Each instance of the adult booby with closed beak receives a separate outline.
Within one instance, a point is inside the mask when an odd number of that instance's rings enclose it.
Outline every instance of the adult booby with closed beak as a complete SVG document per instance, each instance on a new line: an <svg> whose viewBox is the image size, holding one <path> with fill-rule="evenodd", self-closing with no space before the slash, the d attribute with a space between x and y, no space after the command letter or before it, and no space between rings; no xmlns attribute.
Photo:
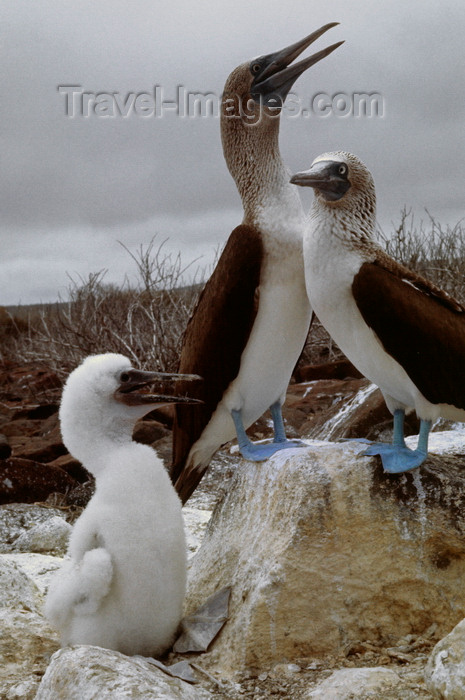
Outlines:
<svg viewBox="0 0 465 700"><path fill-rule="evenodd" d="M62 644L90 644L119 651L126 654L161 655L172 643L181 620L186 581L186 549L181 504L163 464L151 447L133 442L132 433L136 420L152 410L155 405L177 402L198 403L188 396L175 395L174 384L182 379L184 386L195 384L199 377L171 375L137 370L125 356L111 353L89 357L69 376L64 389L60 409L60 422L64 445L95 477L95 493L74 526L68 548L69 558L53 578L46 600L46 615L61 634ZM149 390L155 384L155 392Z"/></svg>
<svg viewBox="0 0 465 700"><path fill-rule="evenodd" d="M304 255L307 291L315 313L340 348L360 371L381 389L387 405L394 417L393 444L376 443L369 446L365 454L380 454L385 471L394 473L407 471L418 466L427 458L428 438L432 422L440 416L459 421L465 421L465 308L438 287L389 257L374 240L376 199L373 178L363 163L354 155L343 152L323 154L315 159L310 169L292 176L291 183L314 188L315 196L304 241ZM404 443L403 418L407 409L414 409L421 420L417 450L409 450Z"/></svg>
<svg viewBox="0 0 465 700"><path fill-rule="evenodd" d="M178 406L174 425L172 478L184 503L196 487L216 450L222 445L237 436L240 450L245 459L264 460L277 450L301 444L286 440L281 408L292 371L302 350L308 332L311 312L305 289L302 248L305 217L297 192L289 183L289 174L281 158L278 141L281 108L291 87L300 74L333 51L343 42L339 42L293 65L292 61L325 32L338 23L331 23L281 51L254 59L237 67L227 79L222 99L221 132L225 160L240 194L244 209L244 220L231 234L216 267L203 292L186 330L179 365L179 371L200 374L204 379L201 396L205 406L191 413ZM274 428L274 442L270 444L252 444L245 430L264 413L270 407Z"/></svg>

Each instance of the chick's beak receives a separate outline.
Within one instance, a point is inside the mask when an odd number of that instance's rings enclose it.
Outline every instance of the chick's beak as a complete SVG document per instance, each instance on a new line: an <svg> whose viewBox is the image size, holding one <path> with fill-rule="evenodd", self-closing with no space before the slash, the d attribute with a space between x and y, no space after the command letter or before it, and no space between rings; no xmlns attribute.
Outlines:
<svg viewBox="0 0 465 700"><path fill-rule="evenodd" d="M190 397L185 385L195 387L203 381L200 376L192 374L162 373L130 369L120 374L120 384L114 394L114 398L125 405L132 406L147 404L156 404L179 403L202 404L201 400ZM180 386L183 390L179 391Z"/></svg>

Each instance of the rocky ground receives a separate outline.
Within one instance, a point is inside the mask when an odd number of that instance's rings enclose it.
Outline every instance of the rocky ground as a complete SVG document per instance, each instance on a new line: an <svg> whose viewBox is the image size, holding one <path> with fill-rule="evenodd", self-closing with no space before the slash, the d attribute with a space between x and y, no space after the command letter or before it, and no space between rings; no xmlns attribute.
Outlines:
<svg viewBox="0 0 465 700"><path fill-rule="evenodd" d="M27 503L47 500L55 493L60 494L61 505L81 507L86 503L91 492L90 476L78 461L69 455L62 443L59 429L58 412L62 381L51 371L32 365L17 365L12 362L4 362L0 367L0 503L19 502ZM391 418L379 393L346 361L304 368L298 372L303 381L291 384L283 412L289 437L334 439L352 437L377 437L391 425ZM170 458L172 409L162 408L151 413L137 424L134 436L137 441L153 445L168 465ZM272 433L270 418L265 415L247 431L254 440L270 437ZM406 434L417 432L418 424L415 418L407 419ZM207 497L209 480L201 497Z"/></svg>
<svg viewBox="0 0 465 700"><path fill-rule="evenodd" d="M44 509L55 507L70 524L78 516L92 492L92 479L80 464L68 455L61 442L57 415L61 384L58 378L46 370L32 366L16 366L10 363L0 367L0 504L23 503L41 503ZM305 698L401 700L432 698L425 686L422 673L436 639L434 626L421 636L409 635L392 645L363 640L349 645L337 656L284 660L269 670L239 669L233 678L214 677L206 671L200 673L202 685L210 691L211 697L225 699L282 697L298 700ZM377 437L390 428L390 417L378 392L346 365L310 369L300 377L303 381L290 386L284 414L289 435L312 438ZM185 508L186 524L190 534L189 545L191 555L197 550L209 518L217 502L223 498L238 459L228 449L218 453L200 486ZM35 693L14 691L23 676L33 673L38 681L45 671L51 654L59 645L50 632L44 653L36 653L30 669L21 668L20 676L15 679L11 676L11 657L0 675L0 699L33 698ZM157 411L136 426L135 438L154 446L168 464L170 453L170 412ZM0 552L30 551L27 543L20 546L21 538L32 526L25 511L16 528L0 531ZM254 440L270 436L270 420L263 418L249 430ZM407 431L416 432L417 423L411 418ZM362 678L355 669L373 669ZM3 653L10 642L3 637Z"/></svg>
<svg viewBox="0 0 465 700"><path fill-rule="evenodd" d="M433 627L423 636L408 635L391 647L366 640L350 644L340 655L328 655L322 658L299 658L277 664L268 670L252 669L239 670L232 677L201 670L204 665L200 656L196 658L196 675L202 687L209 690L214 700L231 700L277 698L300 700L311 698L329 700L348 700L352 698L359 700L420 700L434 697L427 691L423 675L428 657L435 643L434 631ZM32 700L52 655L58 648L58 638L45 624L34 629L31 620L23 619L31 616L27 604L19 619L12 620L17 632L10 632L9 624L3 624L3 639L0 643L0 654L3 663L0 672L0 700ZM223 488L217 477L233 467L233 459L227 454L222 453L190 506L186 520L191 534L189 542L192 555L200 544L204 528L216 500L222 498ZM23 537L34 525L28 519L27 506L23 506L19 527L8 530L10 542L3 545L3 550L25 551L31 548L31 538ZM41 577L45 577L44 583L55 566L54 557L44 554L36 556L43 561ZM65 508L48 508L50 513L44 512L44 519L58 512L73 521L74 510ZM357 669L370 669L374 677L360 679ZM168 665L186 657L172 654L165 660ZM22 625L30 625L28 635L21 633ZM16 509L22 506L2 506ZM39 521L35 513L34 524ZM339 676L345 672L351 675Z"/></svg>
<svg viewBox="0 0 465 700"><path fill-rule="evenodd" d="M427 690L424 677L425 667L431 652L437 641L435 625L422 635L408 635L389 644L366 640L348 644L341 654L314 658L298 658L277 663L269 670L250 669L239 671L231 678L222 677L205 678L204 683L216 700L240 700L247 697L253 700L263 700L267 698L283 698L291 700L390 700L430 700L434 697ZM233 470L233 463L229 455L222 454L194 497L197 507L202 507L205 495L210 505L223 497L225 485L218 477ZM374 675L369 678L361 678L358 669L370 669ZM171 655L172 663L186 657ZM385 669L389 673L383 676Z"/></svg>

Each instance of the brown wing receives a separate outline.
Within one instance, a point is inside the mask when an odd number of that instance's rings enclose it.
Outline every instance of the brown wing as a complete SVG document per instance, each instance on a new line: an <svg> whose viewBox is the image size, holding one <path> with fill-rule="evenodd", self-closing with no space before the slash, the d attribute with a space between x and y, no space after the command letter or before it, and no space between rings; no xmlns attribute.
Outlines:
<svg viewBox="0 0 465 700"><path fill-rule="evenodd" d="M246 225L239 225L231 234L215 269L204 289L186 329L178 368L181 373L195 373L203 377L204 381L196 397L204 401L204 406L177 405L173 429L173 461L171 471L172 482L176 482L184 467L186 459L191 447L200 436L226 389L239 372L241 356L250 334L256 314L257 298L263 250L261 235L257 229ZM183 487L182 499L186 500L195 489L202 475L198 473L198 481L189 485L189 496Z"/></svg>
<svg viewBox="0 0 465 700"><path fill-rule="evenodd" d="M455 300L424 279L391 261L388 270L381 261L363 264L353 283L352 288L357 305L364 319L377 335L385 350L401 365L424 396L433 404L446 403L465 410L465 309Z"/></svg>

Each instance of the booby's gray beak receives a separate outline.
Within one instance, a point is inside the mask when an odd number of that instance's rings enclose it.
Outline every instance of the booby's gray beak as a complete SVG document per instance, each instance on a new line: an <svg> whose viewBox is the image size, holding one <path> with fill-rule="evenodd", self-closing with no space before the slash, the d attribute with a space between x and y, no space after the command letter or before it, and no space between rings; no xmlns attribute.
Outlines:
<svg viewBox="0 0 465 700"><path fill-rule="evenodd" d="M120 384L113 395L116 400L129 406L149 404L185 403L202 404L201 400L193 398L185 394L176 394L176 383L183 382L198 384L203 381L200 376L192 374L179 374L143 371L135 369L130 369L121 373L119 378Z"/></svg>
<svg viewBox="0 0 465 700"><path fill-rule="evenodd" d="M277 103L272 106L282 106L293 84L304 71L331 53L344 42L340 41L291 66L292 61L296 58L310 45L331 28L340 24L335 22L325 25L303 39L279 51L257 58L251 62L250 69L254 77L251 89L251 97L258 103L264 100L267 105L272 100Z"/></svg>
<svg viewBox="0 0 465 700"><path fill-rule="evenodd" d="M328 201L335 201L341 198L351 186L348 176L348 168L346 164L338 161L322 160L313 164L309 170L304 171L297 173L291 177L290 182L295 185L311 187L320 191Z"/></svg>

